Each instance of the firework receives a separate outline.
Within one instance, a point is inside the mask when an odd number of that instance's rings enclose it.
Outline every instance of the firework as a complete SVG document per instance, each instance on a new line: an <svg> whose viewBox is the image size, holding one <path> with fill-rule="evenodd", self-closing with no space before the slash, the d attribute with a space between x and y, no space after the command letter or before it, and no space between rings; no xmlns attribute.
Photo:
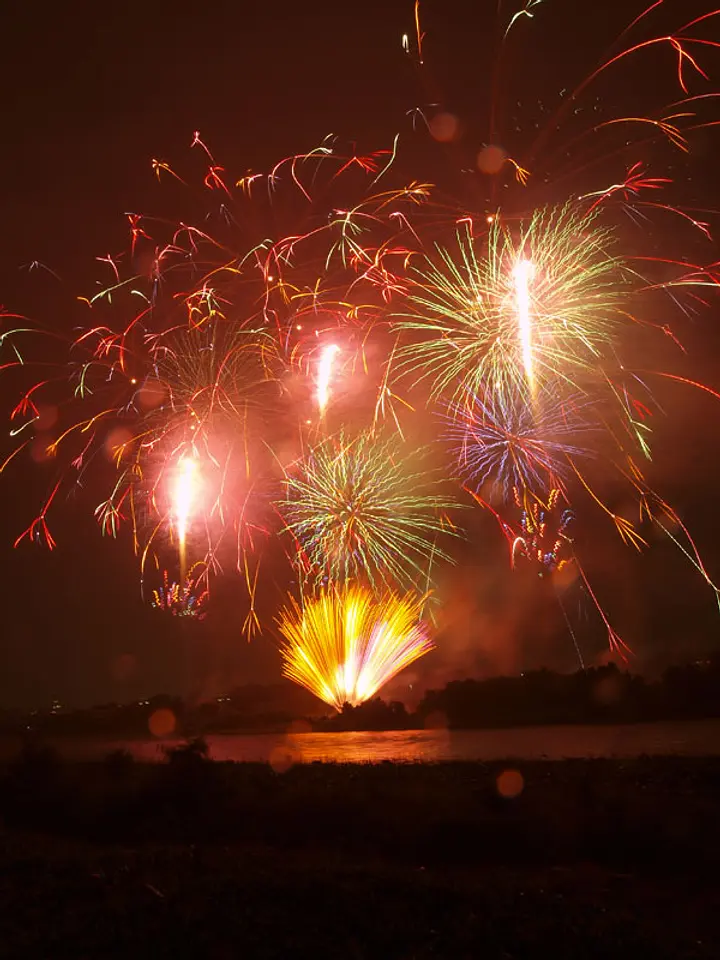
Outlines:
<svg viewBox="0 0 720 960"><path fill-rule="evenodd" d="M433 396L446 395L457 404L466 395L491 390L508 402L516 396L530 399L532 385L570 384L575 390L585 377L596 378L599 365L610 351L621 324L620 304L625 277L621 261L613 254L613 235L574 205L539 210L528 220L509 225L496 219L485 234L475 237L469 224L458 230L455 249L438 245L434 253L414 259L412 271L415 281L408 296L406 311L395 314L392 327L407 340L399 351L398 374L409 373L415 381L429 380Z"/></svg>
<svg viewBox="0 0 720 960"><path fill-rule="evenodd" d="M302 608L295 601L279 615L279 628L286 641L281 648L284 675L305 687L322 700L340 711L346 702L355 706L372 697L399 672L431 650L432 645L425 626L419 622L423 600L410 595L403 597L390 593L379 599L363 587L331 587L306 602Z"/></svg>
<svg viewBox="0 0 720 960"><path fill-rule="evenodd" d="M585 661L576 634L562 598L562 587L556 575L576 564L581 577L585 580L584 572L576 560L570 530L575 518L571 509L561 506L562 495L559 489L552 489L545 503L537 499L522 506L519 491L515 490L515 500L522 510L520 533L513 540L511 546L511 559L513 568L519 568L521 564L535 571L539 577L549 579L573 644L580 668L585 670ZM610 625L592 590L587 590L608 630L610 648L624 659L629 650Z"/></svg>
<svg viewBox="0 0 720 960"><path fill-rule="evenodd" d="M365 327L397 283L388 263L406 253L387 244L387 236L398 233L396 216L424 201L428 187L416 183L366 196L365 185L376 183L391 166L393 151L346 156L330 137L314 150L282 161L267 175L241 179L232 190L205 143L196 135L192 141L210 161L204 187L225 194L219 217L214 212L200 228L181 221L168 230L166 222L130 213L131 245L126 258L101 258L112 279L90 298L78 298L91 313L77 322L81 332L69 345L69 360L57 357L57 336L50 331L54 363L42 352L31 358L24 342L37 327L23 320L0 332L3 370L21 369L31 383L12 412L18 444L0 470L30 444L41 407L63 407L65 429L48 439L42 455L56 459L60 477L26 535L54 546L46 518L59 493L79 483L91 488L90 469L111 457L118 472L95 511L103 532L115 536L122 522L131 522L136 550L145 561L162 531L177 525L170 491L177 464L184 459L196 460L203 479L203 531L206 536L205 557L214 568L223 542L237 544L236 566L245 567L247 548L270 529L272 509L268 491L280 472L274 445L286 446L310 411L300 410L286 387L298 335L307 314L317 336L318 313ZM295 221L310 207L322 202L323 190L328 213L324 227L268 237L267 223L286 204ZM338 347L325 349L314 375L321 417L328 403ZM359 169L366 179L359 199L338 209L335 194L349 201L346 178ZM153 161L154 171L185 183L165 162ZM246 235L243 227L258 220L262 225L256 235ZM289 183L293 197L281 198L282 182ZM258 178L266 181L267 191L255 189ZM305 179L321 194L310 196ZM34 361L44 376L33 379Z"/></svg>
<svg viewBox="0 0 720 960"><path fill-rule="evenodd" d="M194 566L185 578L183 584L176 582L170 582L167 570L163 571L163 585L157 589L153 591L152 607L164 612L169 612L172 616L192 618L199 620L203 620L207 614L205 609L208 598L208 590L199 590L199 575L194 573Z"/></svg>
<svg viewBox="0 0 720 960"><path fill-rule="evenodd" d="M533 264L527 260L519 260L513 269L513 276L515 284L519 334L524 369L529 387L533 392L534 382L532 347L532 325L530 313L530 297L529 284L534 274Z"/></svg>
<svg viewBox="0 0 720 960"><path fill-rule="evenodd" d="M334 344L330 344L323 349L318 365L317 382L317 401L318 407L321 417L324 416L330 396L330 384L333 365L334 360L340 348Z"/></svg>
<svg viewBox="0 0 720 960"><path fill-rule="evenodd" d="M572 540L567 531L575 518L571 509L559 509L561 493L557 488L550 492L546 505L538 500L522 510L521 534L515 538L512 547L512 562L514 567L520 557L537 568L539 576L548 576L560 571L572 561Z"/></svg>
<svg viewBox="0 0 720 960"><path fill-rule="evenodd" d="M197 495L197 490L199 481L197 475L197 463L188 457L184 457L179 463L177 469L177 477L174 484L173 497L174 515L181 558L181 571L185 568L185 547L188 524L192 508Z"/></svg>
<svg viewBox="0 0 720 960"><path fill-rule="evenodd" d="M295 471L288 471L286 499L278 504L289 531L298 545L300 559L317 581L329 580L339 584L358 579L365 581L375 588L407 588L420 582L427 583L433 561L450 559L438 545L439 536L448 528L442 513L455 505L440 493L438 481L429 480L421 458L408 456L398 436L383 437L366 430L350 440L345 434L330 438L316 446Z"/></svg>
<svg viewBox="0 0 720 960"><path fill-rule="evenodd" d="M596 428L589 422L587 401L580 395L571 396L563 403L547 389L530 405L520 397L505 398L502 394L489 394L484 398L473 395L460 405L453 405L445 416L446 434L452 443L458 469L464 481L477 492L489 484L499 497L509 502L515 489L519 489L543 496L570 474L569 459L593 458L594 452L591 445Z"/></svg>
<svg viewBox="0 0 720 960"><path fill-rule="evenodd" d="M58 477L37 517L20 537L55 546L47 518L53 505L76 486L93 489L93 470L110 458L117 471L94 510L103 533L116 536L122 524L129 522L142 571L173 536L184 568L192 518L192 555L202 557L214 575L231 563L244 574L250 608L246 621L248 637L260 627L254 608L263 545L277 527L274 507L284 464L295 455L311 412L290 387L304 325L316 336L345 322L358 326L358 343L399 282L389 263L406 255L386 242L408 209L424 202L428 188L417 183L366 195L366 184L376 184L391 168L395 151L345 156L330 138L313 151L281 161L265 178L267 190L255 190L256 175L237 182L235 192L199 135L192 142L208 157L207 190L224 194L219 217L213 214L199 227L129 214L131 245L125 258L101 258L112 279L90 298L78 298L91 313L76 324L81 331L69 345L69 358L57 358L57 337L51 333L52 353L29 356L24 343L37 327L20 319L0 331L3 370L17 369L31 381L12 412L17 446L0 466L0 472L25 449L56 461ZM314 381L321 421L328 403L339 346L325 348L318 366L306 364L302 376ZM286 201L294 230L270 240L264 225L255 236L244 234L245 224L275 222ZM53 435L33 437L43 407L63 409L63 428ZM327 215L323 227L296 232L297 220L321 203L324 190ZM352 201L344 185L358 170L362 172L360 198ZM163 162L153 162L154 173L187 182ZM283 181L294 196L281 198ZM202 496L192 481L202 478ZM43 375L35 380L33 362Z"/></svg>

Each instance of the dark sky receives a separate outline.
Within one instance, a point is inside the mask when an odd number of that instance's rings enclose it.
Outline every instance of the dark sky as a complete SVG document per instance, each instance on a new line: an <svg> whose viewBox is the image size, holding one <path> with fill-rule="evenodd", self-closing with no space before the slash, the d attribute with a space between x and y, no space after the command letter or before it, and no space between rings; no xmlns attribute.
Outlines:
<svg viewBox="0 0 720 960"><path fill-rule="evenodd" d="M152 157L183 164L195 129L232 174L267 169L281 157L313 147L332 132L369 150L388 147L396 131L410 132L409 110L436 100L459 116L467 135L460 147L433 155L430 163L451 190L474 192L461 170L482 140L487 115L494 0L429 0L422 7L427 69L421 75L401 50L401 34L414 32L410 0L372 0L360 5L317 0L306 2L182 4L129 2L112 5L76 2L41 10L30 4L14 4L2 14L0 202L0 304L65 329L70 323L72 297L89 289L97 274L94 257L121 250L127 243L126 211L157 212L165 201L151 170ZM77 704L129 698L181 687L194 656L207 691L277 675L277 657L268 638L249 647L239 638L230 582L220 616L190 637L142 607L129 542L102 540L85 502L69 503L54 528L59 544L53 554L27 544L14 551L11 542L28 523L47 486L48 476L28 465L3 477L0 525L4 626L0 643L0 703L34 705L56 698ZM608 602L617 604L624 627L640 639L641 665L681 657L717 634L719 623L709 591L661 544L653 559L626 557L599 534L597 546L586 544ZM614 0L592 15L573 0L546 0L516 52L511 93L501 105L520 125L542 118L542 99L577 81L593 67L606 44L642 6ZM674 419L662 428L653 475L661 480L693 529L715 572L720 574L715 484L720 410L707 398L690 398L684 390L661 396ZM428 666L429 674L523 667L523 655L495 656L502 645L512 646L511 625L480 656L470 627ZM717 304L691 324L688 343L695 355L684 369L717 386ZM718 139L697 136L695 172L683 165L675 171L693 203L718 206L713 177ZM647 85L674 96L672 56L651 59L644 73L627 72L602 95L627 98L630 107ZM508 588L486 562L471 554L461 573L476 604L479 593L487 604ZM709 5L668 2L670 22ZM63 281L26 270L34 260L49 265ZM569 186L550 183L542 200L555 200ZM710 261L719 259L713 243L693 254ZM523 135L506 121L506 138Z"/></svg>

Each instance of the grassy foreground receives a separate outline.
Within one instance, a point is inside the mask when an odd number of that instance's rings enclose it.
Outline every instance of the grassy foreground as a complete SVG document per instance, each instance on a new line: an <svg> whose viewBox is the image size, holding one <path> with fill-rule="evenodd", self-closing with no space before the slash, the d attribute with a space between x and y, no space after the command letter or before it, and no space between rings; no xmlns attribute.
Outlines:
<svg viewBox="0 0 720 960"><path fill-rule="evenodd" d="M399 765L313 765L292 767L210 763L193 750L178 752L164 765L136 765L119 755L99 764L61 764L48 755L30 754L6 770L0 784L0 899L2 947L7 956L289 958L563 957L716 957L720 955L720 893L716 881L720 864L720 761L689 759L592 760L551 763Z"/></svg>

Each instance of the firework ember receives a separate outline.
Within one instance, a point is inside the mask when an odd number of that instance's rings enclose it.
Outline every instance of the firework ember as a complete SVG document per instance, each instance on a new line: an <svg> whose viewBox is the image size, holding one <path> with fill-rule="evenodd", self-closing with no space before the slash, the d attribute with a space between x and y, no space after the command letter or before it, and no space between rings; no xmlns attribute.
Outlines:
<svg viewBox="0 0 720 960"><path fill-rule="evenodd" d="M158 610L169 613L173 616L192 618L199 621L204 619L206 615L206 606L208 599L208 591L199 589L199 578L200 574L195 572L196 564L187 575L182 585L177 582L170 582L168 572L163 572L163 585L153 591L152 607Z"/></svg>

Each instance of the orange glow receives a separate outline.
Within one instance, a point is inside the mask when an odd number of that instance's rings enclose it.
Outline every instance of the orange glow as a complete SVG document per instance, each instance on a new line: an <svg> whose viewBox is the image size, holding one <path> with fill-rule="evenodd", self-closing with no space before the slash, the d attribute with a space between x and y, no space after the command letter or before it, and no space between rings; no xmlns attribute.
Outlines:
<svg viewBox="0 0 720 960"><path fill-rule="evenodd" d="M524 788L524 779L522 775L519 771L510 769L502 772L497 778L496 784L499 795L507 799L512 799L520 795Z"/></svg>
<svg viewBox="0 0 720 960"><path fill-rule="evenodd" d="M176 725L176 719L172 710L164 708L160 708L152 713L148 721L149 732L154 736L159 738L169 736L175 731Z"/></svg>

